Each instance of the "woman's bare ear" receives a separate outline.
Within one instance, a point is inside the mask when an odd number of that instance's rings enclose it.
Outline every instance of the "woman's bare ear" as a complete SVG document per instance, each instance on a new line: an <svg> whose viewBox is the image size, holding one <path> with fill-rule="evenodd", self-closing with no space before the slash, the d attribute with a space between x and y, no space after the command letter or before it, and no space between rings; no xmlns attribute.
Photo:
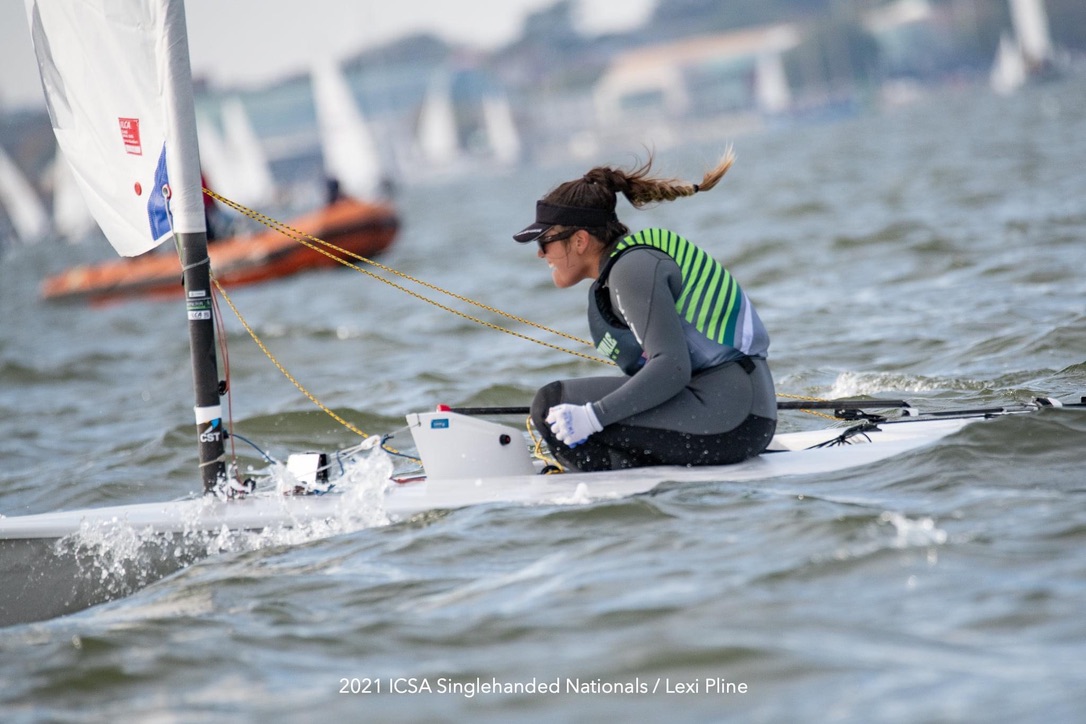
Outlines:
<svg viewBox="0 0 1086 724"><path fill-rule="evenodd" d="M590 234L584 229L578 229L572 237L576 248L578 252L583 253L588 247L592 238Z"/></svg>

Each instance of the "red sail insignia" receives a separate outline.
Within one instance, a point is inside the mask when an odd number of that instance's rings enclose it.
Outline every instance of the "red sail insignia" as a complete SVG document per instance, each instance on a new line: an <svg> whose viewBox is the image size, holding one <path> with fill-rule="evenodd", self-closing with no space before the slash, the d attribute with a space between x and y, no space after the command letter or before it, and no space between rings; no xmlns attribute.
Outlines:
<svg viewBox="0 0 1086 724"><path fill-rule="evenodd" d="M140 135L139 122L139 118L129 118L119 117L119 122L122 138L126 153L133 155L142 155L142 149Z"/></svg>

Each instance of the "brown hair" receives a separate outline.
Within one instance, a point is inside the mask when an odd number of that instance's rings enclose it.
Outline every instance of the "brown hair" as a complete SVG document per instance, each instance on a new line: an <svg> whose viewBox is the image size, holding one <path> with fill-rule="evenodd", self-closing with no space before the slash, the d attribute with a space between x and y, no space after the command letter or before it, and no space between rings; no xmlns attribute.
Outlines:
<svg viewBox="0 0 1086 724"><path fill-rule="evenodd" d="M596 209L614 212L618 193L623 194L634 208L641 208L657 202L670 201L714 188L736 159L730 146L714 168L706 172L699 184L675 179L653 178L649 176L652 169L653 156L651 152L645 163L628 170L602 166L591 169L580 178L562 183L546 195L541 201L554 205ZM616 219L603 227L586 230L609 246L629 233L629 228Z"/></svg>

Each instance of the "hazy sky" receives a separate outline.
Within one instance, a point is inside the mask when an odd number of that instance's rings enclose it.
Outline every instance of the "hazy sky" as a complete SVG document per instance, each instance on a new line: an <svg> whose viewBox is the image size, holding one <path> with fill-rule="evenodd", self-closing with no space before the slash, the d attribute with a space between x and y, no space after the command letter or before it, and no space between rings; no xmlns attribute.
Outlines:
<svg viewBox="0 0 1086 724"><path fill-rule="evenodd" d="M187 0L186 7L193 72L223 82L268 80L282 73L309 67L309 59L319 54L344 55L366 45L373 45L412 31L426 30L456 41L482 48L494 48L519 35L525 13L555 4L554 0ZM0 102L5 106L42 105L41 91L30 41L23 0L0 0ZM629 27L645 18L654 0L577 0L586 29L596 31Z"/></svg>

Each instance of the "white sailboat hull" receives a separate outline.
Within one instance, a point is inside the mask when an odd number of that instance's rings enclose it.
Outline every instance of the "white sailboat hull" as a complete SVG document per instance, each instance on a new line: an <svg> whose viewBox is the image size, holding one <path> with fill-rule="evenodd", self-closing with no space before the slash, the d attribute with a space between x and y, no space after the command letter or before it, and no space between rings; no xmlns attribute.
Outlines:
<svg viewBox="0 0 1086 724"><path fill-rule="evenodd" d="M887 460L933 444L972 423L1004 414L1028 413L1037 407L1026 408L965 412L954 417L906 418L870 425L799 432L777 435L769 451L737 465L709 467L653 467L593 473L486 475L486 455L454 446L438 449L437 478L390 478L391 464L383 452L372 451L349 466L334 488L323 495L287 495L259 492L234 500L209 495L198 498L0 518L0 626L52 618L122 597L207 556L305 542L408 519L427 512L481 505L577 505L647 493L661 486L726 483L752 486L810 475L825 476ZM444 477L461 457L476 465L480 475ZM447 429L456 434L474 435L453 417ZM499 461L493 470L508 469L509 460ZM431 413L408 417L427 421Z"/></svg>
<svg viewBox="0 0 1086 724"><path fill-rule="evenodd" d="M260 493L237 499L197 498L0 518L0 579L0 627L53 618L126 596L206 556L302 542L410 518L420 513L484 504L507 505L576 505L646 493L662 485L727 482L744 484L845 470L874 463L933 443L979 418L927 420L879 425L879 430L852 437L848 445L806 449L839 437L844 428L777 435L773 446L778 450L735 465L715 467L656 467L607 472L463 477L402 482L386 479L390 467L385 459L365 470L377 474L372 485L339 488L322 495L284 495Z"/></svg>
<svg viewBox="0 0 1086 724"><path fill-rule="evenodd" d="M480 476L406 482L391 481L375 496L360 497L333 491L323 495L287 496L261 493L227 501L210 495L200 498L0 518L0 540L25 539L56 539L92 531L97 535L114 528L168 534L216 533L222 531L264 531L324 523L333 527L356 516L384 515L390 520L402 520L423 512L485 504L572 504L645 493L664 483L753 482L790 476L829 473L870 464L930 444L970 423L968 419L934 420L881 424L880 429L855 438L850 444L814 449L804 449L839 436L843 428L777 435L773 451L735 465L692 468L665 466L592 473L566 473L554 475L513 475L487 477L481 469Z"/></svg>

